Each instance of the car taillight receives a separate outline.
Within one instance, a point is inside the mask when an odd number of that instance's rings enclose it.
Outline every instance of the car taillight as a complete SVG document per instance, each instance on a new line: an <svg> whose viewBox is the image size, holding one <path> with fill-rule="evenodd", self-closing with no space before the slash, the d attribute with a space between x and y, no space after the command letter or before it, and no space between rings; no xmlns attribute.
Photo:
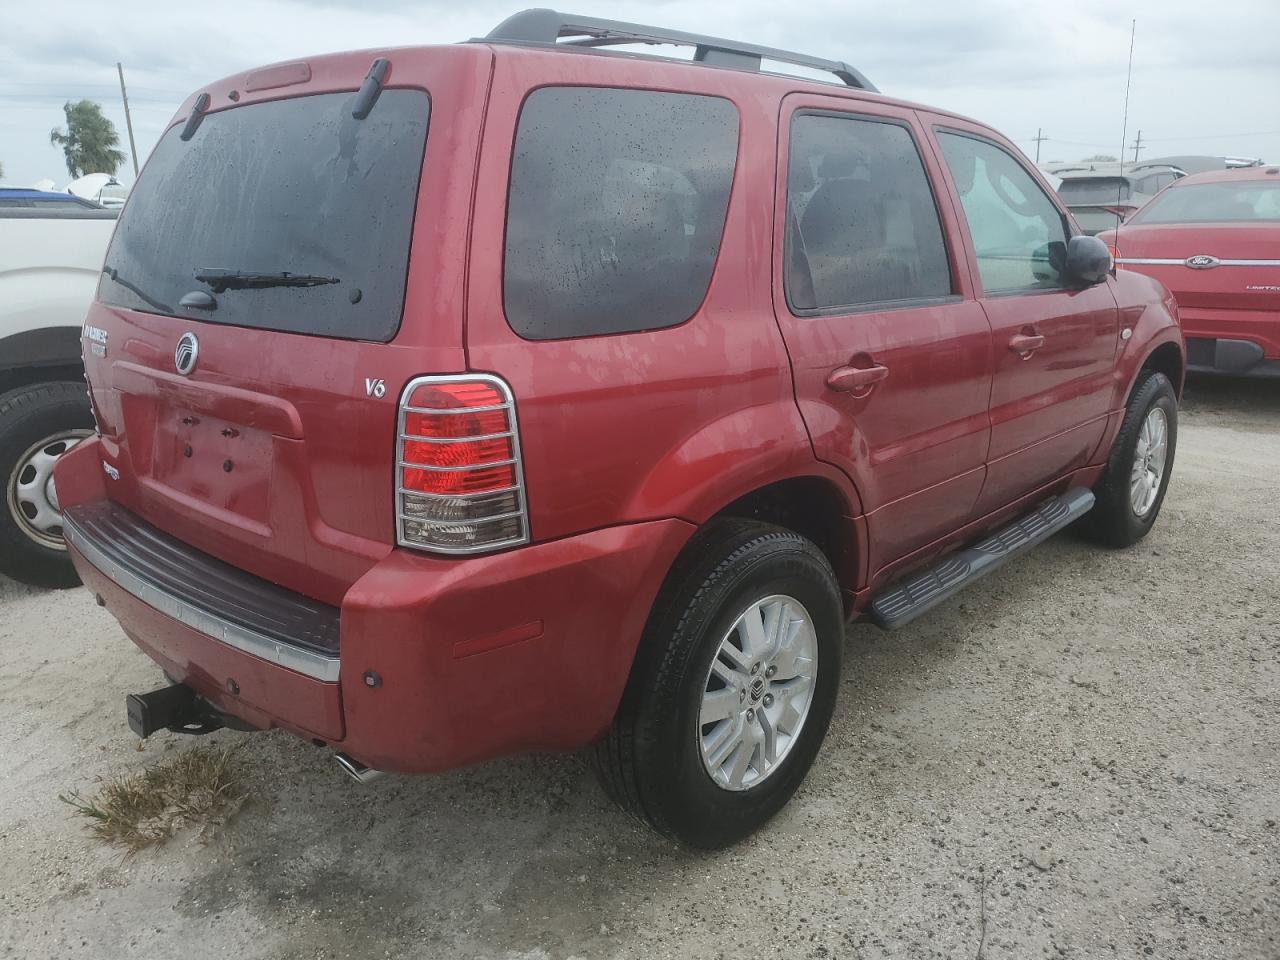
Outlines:
<svg viewBox="0 0 1280 960"><path fill-rule="evenodd" d="M397 539L402 546L443 553L474 553L527 542L529 535L514 404L510 388L499 378L485 374L421 377L409 382L401 396L397 450Z"/></svg>

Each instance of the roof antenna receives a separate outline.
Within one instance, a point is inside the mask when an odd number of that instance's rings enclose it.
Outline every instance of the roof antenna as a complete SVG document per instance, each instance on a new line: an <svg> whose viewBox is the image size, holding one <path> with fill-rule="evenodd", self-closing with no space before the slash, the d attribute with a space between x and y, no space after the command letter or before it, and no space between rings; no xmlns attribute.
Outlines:
<svg viewBox="0 0 1280 960"><path fill-rule="evenodd" d="M1121 149L1119 155L1119 171L1117 187L1117 198L1116 213L1117 221L1114 247L1119 250L1119 233L1123 217L1121 210L1121 203L1126 198L1122 197L1124 189L1124 150L1127 139L1127 120L1132 74L1134 42L1136 31L1136 18L1131 21L1131 36L1122 125Z"/></svg>

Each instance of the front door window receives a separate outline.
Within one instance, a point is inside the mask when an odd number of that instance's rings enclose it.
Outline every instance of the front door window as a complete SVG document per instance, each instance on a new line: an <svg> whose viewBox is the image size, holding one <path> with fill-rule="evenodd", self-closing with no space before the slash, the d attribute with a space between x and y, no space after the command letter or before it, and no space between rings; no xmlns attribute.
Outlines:
<svg viewBox="0 0 1280 960"><path fill-rule="evenodd" d="M1025 169L1007 152L989 142L959 134L939 132L938 140L955 183L968 222L985 293L989 295L1068 287L1060 270L1065 262L1067 231L1062 214Z"/></svg>

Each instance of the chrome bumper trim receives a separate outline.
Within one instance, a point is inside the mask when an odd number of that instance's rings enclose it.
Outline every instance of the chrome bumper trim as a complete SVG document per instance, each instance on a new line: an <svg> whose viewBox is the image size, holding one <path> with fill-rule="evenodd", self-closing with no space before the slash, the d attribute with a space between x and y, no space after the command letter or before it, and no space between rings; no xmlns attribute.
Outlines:
<svg viewBox="0 0 1280 960"><path fill-rule="evenodd" d="M325 682L338 682L340 669L340 659L282 642L240 625L234 624L217 615L170 594L125 568L102 551L79 529L72 517L64 515L64 537L88 562L128 593L160 612L209 637L241 651L288 669Z"/></svg>
<svg viewBox="0 0 1280 960"><path fill-rule="evenodd" d="M1174 266L1187 265L1187 258L1158 258L1118 257L1115 262L1122 265L1169 265ZM1210 268L1220 266L1269 267L1280 266L1280 260L1274 259L1218 259Z"/></svg>

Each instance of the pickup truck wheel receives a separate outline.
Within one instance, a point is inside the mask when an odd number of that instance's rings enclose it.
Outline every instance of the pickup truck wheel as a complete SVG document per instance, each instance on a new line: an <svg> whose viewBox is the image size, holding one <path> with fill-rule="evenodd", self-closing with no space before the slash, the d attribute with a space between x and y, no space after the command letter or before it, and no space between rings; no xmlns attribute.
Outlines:
<svg viewBox="0 0 1280 960"><path fill-rule="evenodd" d="M1083 530L1092 540L1111 547L1126 547L1143 538L1149 532L1159 513L1171 475L1176 446L1178 409L1177 398L1171 383L1163 374L1150 370L1134 387L1106 469L1094 491L1097 503L1083 519Z"/></svg>
<svg viewBox="0 0 1280 960"><path fill-rule="evenodd" d="M66 550L52 469L58 457L93 432L94 423L83 384L55 381L21 388L0 396L0 477L5 485L4 509L0 511L0 572L25 583L47 587L71 587L80 583Z"/></svg>
<svg viewBox="0 0 1280 960"><path fill-rule="evenodd" d="M839 589L829 563L814 543L788 530L754 521L719 521L700 533L672 572L653 610L613 728L595 748L594 761L605 788L624 808L671 838L695 847L721 848L753 832L785 805L804 778L821 745L833 710L839 681L844 623Z"/></svg>

